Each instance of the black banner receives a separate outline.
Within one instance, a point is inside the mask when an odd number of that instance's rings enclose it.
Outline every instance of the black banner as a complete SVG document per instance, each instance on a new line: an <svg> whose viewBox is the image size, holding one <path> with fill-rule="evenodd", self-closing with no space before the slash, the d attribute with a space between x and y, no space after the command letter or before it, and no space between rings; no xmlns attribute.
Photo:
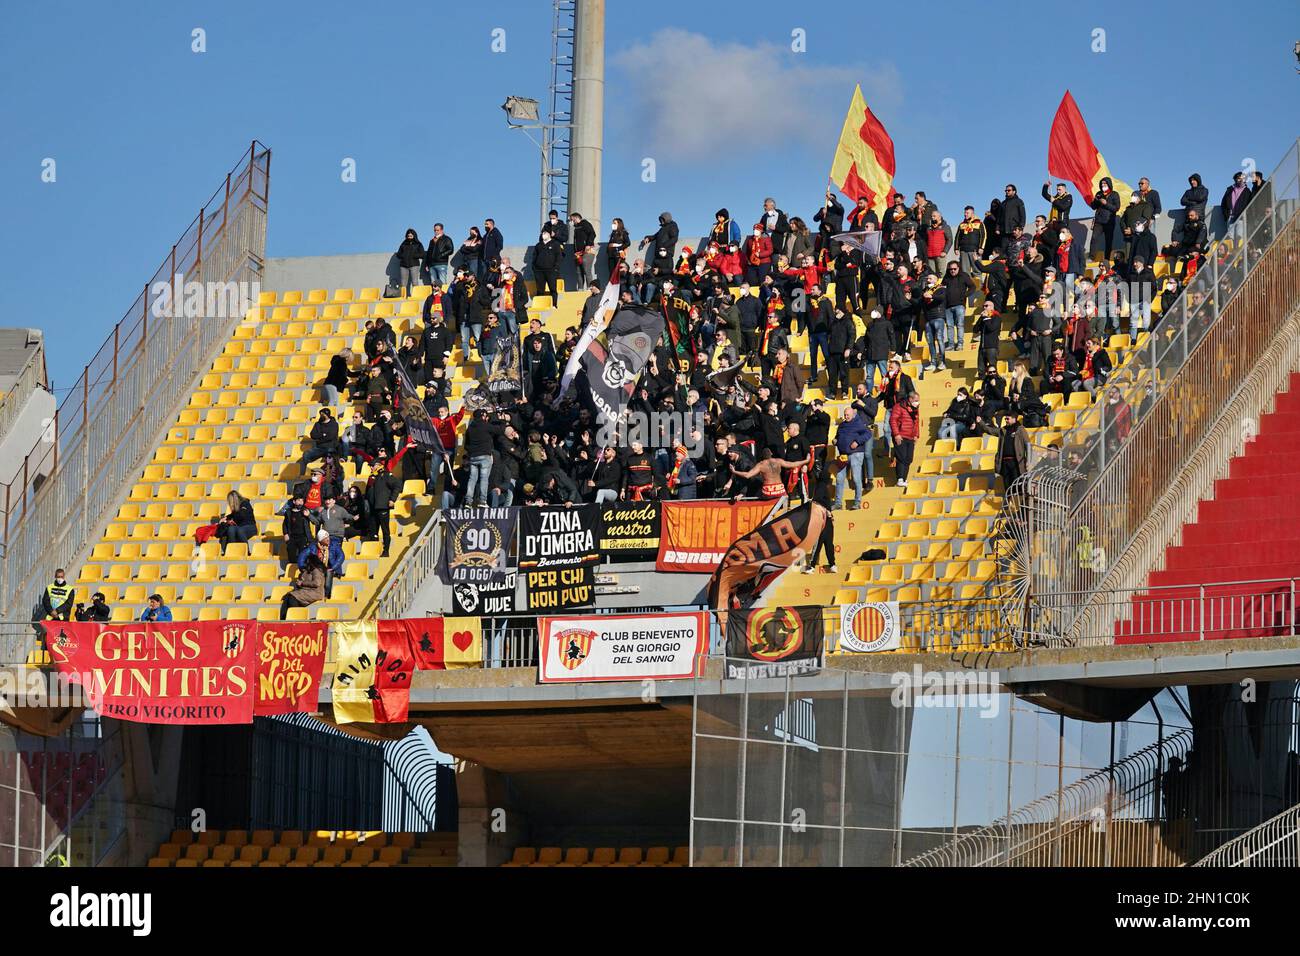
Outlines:
<svg viewBox="0 0 1300 956"><path fill-rule="evenodd" d="M536 507L520 509L519 568L526 573L528 610L559 610L594 605L595 567L601 557L597 546L600 515L598 506L591 504L573 507Z"/></svg>
<svg viewBox="0 0 1300 956"><path fill-rule="evenodd" d="M645 306L621 306L614 314L607 327L580 357L599 421L614 422L619 420L640 375L663 333L664 320L662 315Z"/></svg>
<svg viewBox="0 0 1300 956"><path fill-rule="evenodd" d="M815 502L807 502L777 515L732 543L711 577L709 592L710 602L718 611L750 607L767 587L801 559L810 559L817 543L831 518L828 510Z"/></svg>
<svg viewBox="0 0 1300 956"><path fill-rule="evenodd" d="M742 672L750 678L783 676L819 669L822 654L824 634L823 608L819 606L786 607L782 606L728 611L726 654L728 660L728 677Z"/></svg>
<svg viewBox="0 0 1300 956"><path fill-rule="evenodd" d="M660 541L660 504L656 501L630 502L614 501L601 505L601 529L599 541L599 552L613 562L655 561Z"/></svg>
<svg viewBox="0 0 1300 956"><path fill-rule="evenodd" d="M420 447L441 453L443 447L427 409L420 398L416 387L411 380L401 361L397 360L393 363L397 371L399 412L404 422L408 433Z"/></svg>
<svg viewBox="0 0 1300 956"><path fill-rule="evenodd" d="M440 579L447 584L472 583L479 585L500 586L513 571L509 558L519 508L452 508L444 511L444 528L443 545L438 568Z"/></svg>
<svg viewBox="0 0 1300 956"><path fill-rule="evenodd" d="M500 616L513 614L516 610L516 592L517 572L512 570L507 572L503 583L499 585L487 583L460 582L452 585L452 608L454 614L474 616Z"/></svg>

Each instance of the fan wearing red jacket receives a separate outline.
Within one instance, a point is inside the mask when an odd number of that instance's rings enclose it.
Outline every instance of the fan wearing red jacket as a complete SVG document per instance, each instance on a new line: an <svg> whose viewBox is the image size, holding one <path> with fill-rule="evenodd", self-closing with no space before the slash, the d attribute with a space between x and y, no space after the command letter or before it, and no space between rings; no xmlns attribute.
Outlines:
<svg viewBox="0 0 1300 956"><path fill-rule="evenodd" d="M920 436L920 394L913 392L906 401L896 403L890 413L890 423L894 440L894 456L899 486L905 486L915 450L915 445Z"/></svg>
<svg viewBox="0 0 1300 956"><path fill-rule="evenodd" d="M759 223L754 226L752 235L745 240L740 251L740 256L744 269L745 280L754 286L761 286L763 281L770 272L773 249L772 240L765 234L763 225Z"/></svg>

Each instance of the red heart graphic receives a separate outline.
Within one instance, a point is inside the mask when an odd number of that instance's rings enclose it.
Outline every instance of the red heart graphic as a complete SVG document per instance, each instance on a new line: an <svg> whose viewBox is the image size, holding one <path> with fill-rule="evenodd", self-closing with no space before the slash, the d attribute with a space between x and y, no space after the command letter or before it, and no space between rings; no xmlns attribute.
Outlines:
<svg viewBox="0 0 1300 956"><path fill-rule="evenodd" d="M452 642L457 649L463 652L467 650L473 642L473 636L472 632L466 631L454 632L452 638Z"/></svg>

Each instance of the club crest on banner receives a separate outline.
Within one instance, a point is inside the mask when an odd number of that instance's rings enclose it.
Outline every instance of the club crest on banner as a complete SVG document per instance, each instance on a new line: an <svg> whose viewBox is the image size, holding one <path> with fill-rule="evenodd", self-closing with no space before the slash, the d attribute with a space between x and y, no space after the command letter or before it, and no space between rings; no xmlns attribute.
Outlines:
<svg viewBox="0 0 1300 956"><path fill-rule="evenodd" d="M243 649L246 638L246 629L244 625L236 624L228 624L222 631L223 650L227 657L233 659L237 658Z"/></svg>
<svg viewBox="0 0 1300 956"><path fill-rule="evenodd" d="M559 632L555 635L555 639L562 663L568 670L573 670L579 667L589 656L595 635L593 631L581 628L570 628Z"/></svg>
<svg viewBox="0 0 1300 956"><path fill-rule="evenodd" d="M839 643L839 651L865 653L898 649L901 638L898 617L898 605L894 602L861 602L844 605L841 610L841 627Z"/></svg>
<svg viewBox="0 0 1300 956"><path fill-rule="evenodd" d="M746 624L746 641L750 656L756 660L777 661L786 658L801 648L804 638L802 617L790 607L759 608L752 612Z"/></svg>

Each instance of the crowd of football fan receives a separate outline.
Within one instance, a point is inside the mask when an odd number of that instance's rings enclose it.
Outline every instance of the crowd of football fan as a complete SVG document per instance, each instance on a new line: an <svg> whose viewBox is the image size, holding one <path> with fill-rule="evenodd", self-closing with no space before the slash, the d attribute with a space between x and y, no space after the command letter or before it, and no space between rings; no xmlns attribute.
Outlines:
<svg viewBox="0 0 1300 956"><path fill-rule="evenodd" d="M1152 328L1204 262L1210 243L1207 186L1193 173L1173 215L1144 177L1124 207L1110 180L1103 178L1087 213L1063 184L1042 186L1046 212L1029 220L1023 198L1013 184L980 215L969 205L951 222L923 192L895 192L881 217L863 199L847 211L830 189L809 223L767 199L751 223L722 208L698 248L683 244L673 215L662 213L655 231L636 241L617 217L601 255L593 225L576 212L565 219L552 209L530 254L534 293L558 302L558 277L568 266L590 293L559 342L528 315L529 291L492 218L473 228L458 249L439 222L427 246L409 229L396 252L400 295L427 284L422 328L398 335L384 317L366 323L363 356L345 349L332 357L302 465L314 466L279 510L286 559L299 573L281 611L323 599L342 569L346 539L381 540L388 554L392 515L406 480L418 479L440 507L534 505L656 498L811 498L835 510L845 505L850 482L860 508L876 479L876 441L882 442L899 485L905 484L922 428L919 393L903 367L922 341L929 347L924 371L940 370L971 334L978 347L973 384L959 388L940 420L938 437L996 436L998 473L1009 484L1027 467L1027 428L1046 424L1045 392L1103 394L1113 364L1105 346L1109 334ZM636 384L627 411L638 421L681 422L619 444L606 443L580 382L559 396L560 377L614 270L621 267L620 301L689 314L687 342L671 342L667 332ZM458 342L466 362L479 357L484 377L503 348L518 347L521 357L521 387L492 408L452 410L449 364ZM419 392L442 446L431 451L413 442L400 411L399 363ZM200 532L227 545L259 534L251 503L232 491L225 514ZM1219 204L1229 226L1268 184L1237 172ZM47 618L104 612L73 609L60 584L41 602ZM1158 249L1151 224L1163 213L1175 220L1171 242ZM999 347L1008 336L1018 352L1006 377L998 372ZM844 404L834 423L822 397L804 400L809 384ZM801 362L790 347L792 333L807 334L808 362ZM366 478L346 488L342 463L350 458ZM1131 413L1119 394L1109 395L1110 413L1121 421ZM879 255L862 251L862 234L880 232ZM966 307L983 293L982 307L967 331ZM345 421L333 416L341 396L354 406ZM1071 215L1093 218L1092 229L1071 228ZM1159 283L1152 270L1158 255L1169 265ZM1141 302L1124 298L1136 287L1151 291ZM863 369L862 379L850 387L850 369Z"/></svg>

